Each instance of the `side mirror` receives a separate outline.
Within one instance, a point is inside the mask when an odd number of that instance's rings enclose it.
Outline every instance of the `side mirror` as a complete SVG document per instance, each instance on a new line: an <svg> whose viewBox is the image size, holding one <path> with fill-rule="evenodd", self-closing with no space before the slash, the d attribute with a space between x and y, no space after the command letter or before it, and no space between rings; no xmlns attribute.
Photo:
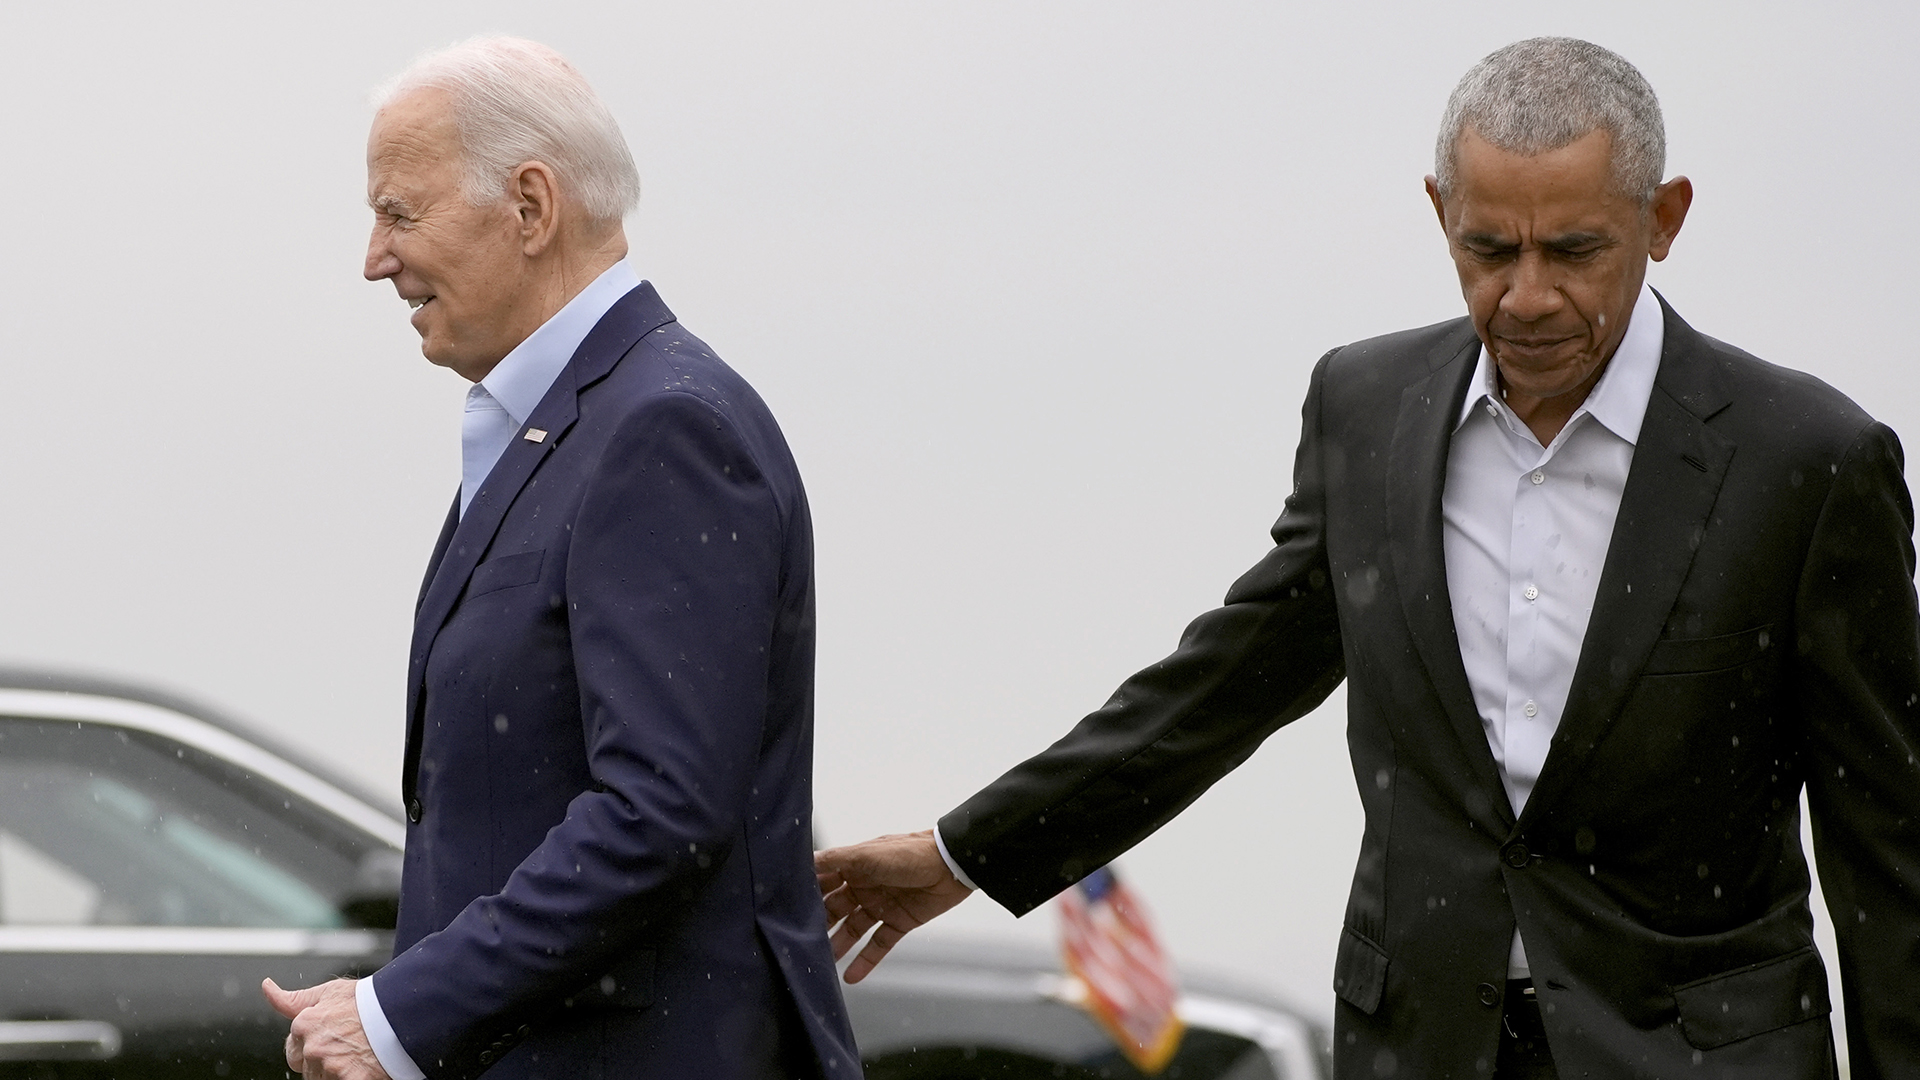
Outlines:
<svg viewBox="0 0 1920 1080"><path fill-rule="evenodd" d="M400 885L403 871L403 858L400 852L383 848L368 852L360 861L352 883L338 902L344 920L348 926L367 929L394 930L397 924Z"/></svg>

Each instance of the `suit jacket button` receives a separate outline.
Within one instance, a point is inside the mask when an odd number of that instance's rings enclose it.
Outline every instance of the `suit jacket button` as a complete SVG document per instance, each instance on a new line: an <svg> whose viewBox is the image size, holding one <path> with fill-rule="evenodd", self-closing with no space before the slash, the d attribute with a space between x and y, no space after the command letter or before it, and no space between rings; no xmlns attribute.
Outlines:
<svg viewBox="0 0 1920 1080"><path fill-rule="evenodd" d="M492 1050L484 1050L478 1056L479 1063L484 1066L491 1065L497 1057Z"/></svg>
<svg viewBox="0 0 1920 1080"><path fill-rule="evenodd" d="M1500 990L1492 984L1484 982L1478 986L1479 999L1484 1005L1493 1006L1499 1004L1501 997Z"/></svg>
<svg viewBox="0 0 1920 1080"><path fill-rule="evenodd" d="M1526 868L1532 855L1523 843L1517 841L1507 846L1503 854L1505 862L1511 867L1517 869Z"/></svg>
<svg viewBox="0 0 1920 1080"><path fill-rule="evenodd" d="M531 1031L530 1025L524 1024L518 1028L516 1034L518 1038L523 1039L527 1037Z"/></svg>
<svg viewBox="0 0 1920 1080"><path fill-rule="evenodd" d="M421 800L417 797L409 799L406 808L406 813L409 821L416 824L421 821L423 814L423 806Z"/></svg>

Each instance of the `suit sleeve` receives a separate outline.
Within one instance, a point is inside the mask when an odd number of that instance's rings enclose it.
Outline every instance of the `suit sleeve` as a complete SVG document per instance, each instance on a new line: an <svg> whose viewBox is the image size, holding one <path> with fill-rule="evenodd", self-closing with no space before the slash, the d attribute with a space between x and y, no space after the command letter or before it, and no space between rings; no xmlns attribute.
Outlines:
<svg viewBox="0 0 1920 1080"><path fill-rule="evenodd" d="M1306 400L1292 494L1272 532L1276 547L1232 586L1223 605L1189 624L1174 654L1128 679L1106 703L1046 750L1012 769L940 820L938 829L949 851L981 888L1016 915L1026 913L1149 836L1250 755L1269 734L1317 706L1345 677L1344 659L1324 543L1325 494L1321 465L1319 408L1329 353L1315 369Z"/></svg>
<svg viewBox="0 0 1920 1080"><path fill-rule="evenodd" d="M1920 857L1920 626L1916 624L1912 504L1903 479L1901 447L1891 431L1875 423L1864 430L1839 465L1815 534L1797 598L1798 687L1809 733L1806 780L1818 869L1838 944L1852 1074L1860 1078L1920 1076Z"/></svg>
<svg viewBox="0 0 1920 1080"><path fill-rule="evenodd" d="M624 421L603 453L572 526L565 596L592 788L573 799L563 820L511 874L501 892L472 901L444 930L424 938L375 975L380 1000L411 1057L432 1077L472 1075L484 1067L519 1028L602 972L633 943L659 933L741 837L748 789L767 716L768 644L781 597L785 515L761 470L726 417L700 397L671 392L649 397Z"/></svg>

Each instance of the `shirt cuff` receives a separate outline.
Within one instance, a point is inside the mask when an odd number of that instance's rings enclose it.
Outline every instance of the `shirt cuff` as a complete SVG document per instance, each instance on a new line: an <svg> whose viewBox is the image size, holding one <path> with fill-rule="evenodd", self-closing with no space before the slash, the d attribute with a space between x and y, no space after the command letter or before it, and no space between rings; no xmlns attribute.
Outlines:
<svg viewBox="0 0 1920 1080"><path fill-rule="evenodd" d="M937 824L932 831L939 854L949 870L958 881L970 890L978 891L979 887L973 882L949 852ZM394 1080L402 1080L397 1076Z"/></svg>
<svg viewBox="0 0 1920 1080"><path fill-rule="evenodd" d="M393 1080L424 1080L425 1073L418 1067L399 1041L380 1006L371 977L358 979L355 991L359 1019L372 1051L382 1067Z"/></svg>

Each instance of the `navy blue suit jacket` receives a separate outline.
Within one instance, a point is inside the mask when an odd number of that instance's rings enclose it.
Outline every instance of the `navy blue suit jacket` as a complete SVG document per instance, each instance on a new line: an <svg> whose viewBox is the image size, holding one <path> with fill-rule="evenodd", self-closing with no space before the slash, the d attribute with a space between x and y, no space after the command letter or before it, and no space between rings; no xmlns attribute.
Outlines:
<svg viewBox="0 0 1920 1080"><path fill-rule="evenodd" d="M821 1076L854 1080L861 1074L835 975L810 858L814 612L810 518L800 479L778 426L755 392L676 321L644 282L620 300L592 330L459 519L450 517L428 572L412 639L404 790L410 823L395 958L373 977L380 1002L402 1044L428 1076L745 1077L788 1075L791 1061L817 1061Z"/></svg>

